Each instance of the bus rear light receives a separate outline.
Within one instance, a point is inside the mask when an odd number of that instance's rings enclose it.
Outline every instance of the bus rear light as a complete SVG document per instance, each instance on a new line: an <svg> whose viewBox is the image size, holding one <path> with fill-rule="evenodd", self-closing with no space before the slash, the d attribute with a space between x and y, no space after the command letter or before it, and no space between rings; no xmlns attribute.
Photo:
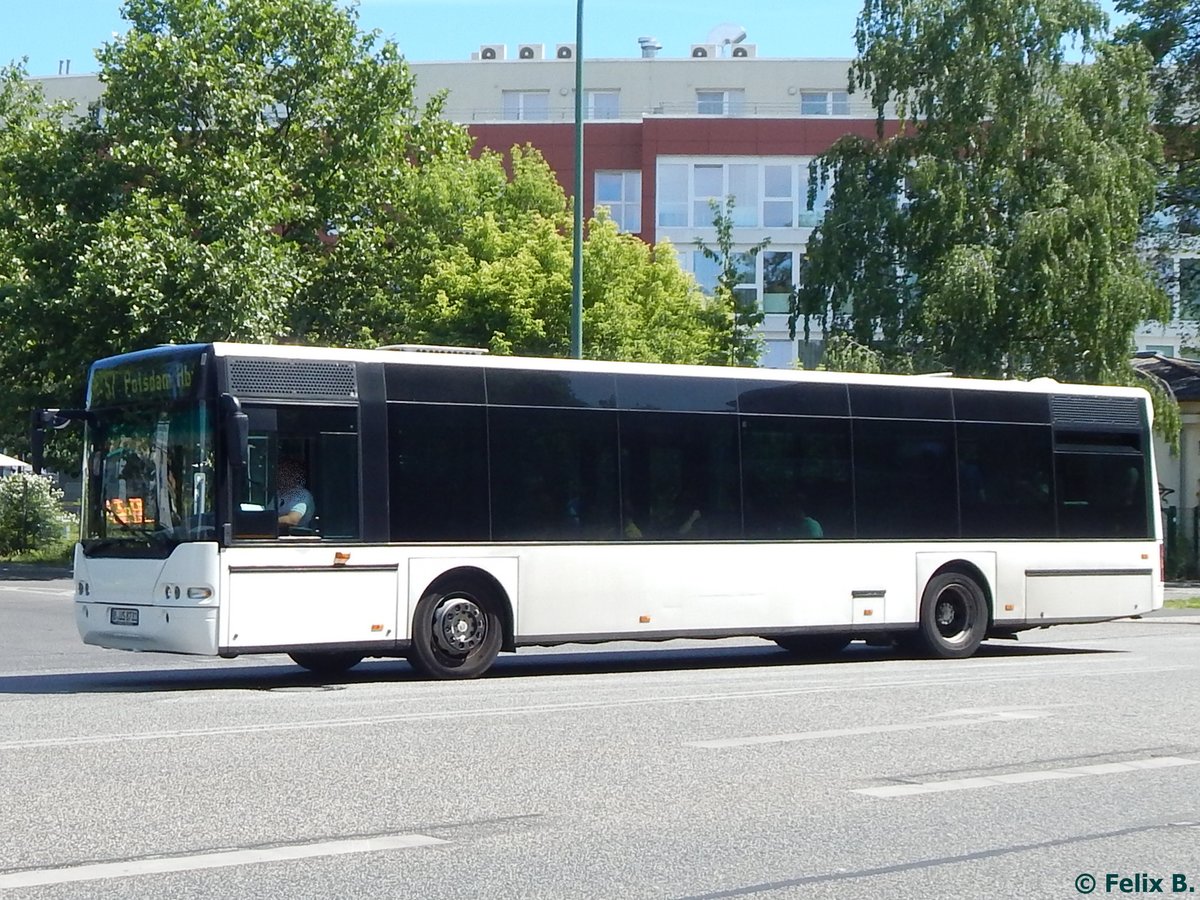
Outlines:
<svg viewBox="0 0 1200 900"><path fill-rule="evenodd" d="M1159 572L1158 581L1165 581L1165 545L1163 542L1159 542L1158 546L1159 552Z"/></svg>
<svg viewBox="0 0 1200 900"><path fill-rule="evenodd" d="M207 587L189 587L187 590L187 599L198 600L208 599L212 597L213 593L212 589Z"/></svg>

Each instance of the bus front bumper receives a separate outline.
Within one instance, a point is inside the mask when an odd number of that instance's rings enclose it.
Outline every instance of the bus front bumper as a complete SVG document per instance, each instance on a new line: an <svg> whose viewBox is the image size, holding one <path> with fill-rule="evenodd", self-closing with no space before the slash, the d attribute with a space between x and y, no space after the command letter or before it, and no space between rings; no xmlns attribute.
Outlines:
<svg viewBox="0 0 1200 900"><path fill-rule="evenodd" d="M83 643L107 648L140 651L168 652L217 656L217 634L218 612L217 608L117 605L105 603L77 602L75 606L75 619Z"/></svg>

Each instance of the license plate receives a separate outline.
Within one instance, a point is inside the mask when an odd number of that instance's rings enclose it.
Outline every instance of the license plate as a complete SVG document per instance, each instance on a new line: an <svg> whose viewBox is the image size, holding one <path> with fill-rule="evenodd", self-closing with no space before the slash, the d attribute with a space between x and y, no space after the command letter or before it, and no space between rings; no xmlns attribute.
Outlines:
<svg viewBox="0 0 1200 900"><path fill-rule="evenodd" d="M139 610L127 608L112 608L110 611L110 623L114 625L129 626L137 626L139 622Z"/></svg>

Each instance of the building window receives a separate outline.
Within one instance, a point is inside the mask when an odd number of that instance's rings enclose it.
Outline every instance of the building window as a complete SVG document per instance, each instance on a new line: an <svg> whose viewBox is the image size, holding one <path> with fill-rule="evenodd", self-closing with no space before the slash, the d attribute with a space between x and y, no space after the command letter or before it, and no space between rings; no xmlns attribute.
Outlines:
<svg viewBox="0 0 1200 900"><path fill-rule="evenodd" d="M756 280L756 255L748 252L733 253L732 261L735 269L733 291L740 301L747 302L752 300L757 303L758 290ZM695 278L702 291L709 296L714 296L722 272L719 262L709 257L701 250L694 250L691 255L692 271Z"/></svg>
<svg viewBox="0 0 1200 900"><path fill-rule="evenodd" d="M829 196L829 185L818 186L811 211L808 207L809 177L809 160L805 158L784 159L772 158L770 162L716 161L711 158L698 157L686 162L659 163L656 195L657 223L660 228L711 228L714 224L713 201L724 213L726 198L733 196L732 223L735 228L812 228L823 219Z"/></svg>
<svg viewBox="0 0 1200 900"><path fill-rule="evenodd" d="M697 113L701 115L715 115L734 116L741 115L744 107L744 90L697 90Z"/></svg>
<svg viewBox="0 0 1200 900"><path fill-rule="evenodd" d="M549 91L504 91L502 94L504 119L512 121L546 121L549 117Z"/></svg>
<svg viewBox="0 0 1200 900"><path fill-rule="evenodd" d="M790 310L790 299L795 283L794 253L789 251L768 250L762 251L763 269L763 311L768 314L788 314Z"/></svg>
<svg viewBox="0 0 1200 900"><path fill-rule="evenodd" d="M850 115L848 93L844 91L821 91L819 92L802 92L800 96L800 112L802 116L846 116Z"/></svg>
<svg viewBox="0 0 1200 900"><path fill-rule="evenodd" d="M822 184L818 181L813 197L812 208L809 208L809 193L811 184L809 168L808 164L801 164L800 169L800 180L799 211L797 223L800 227L815 227L823 220L830 196L830 186L828 182Z"/></svg>
<svg viewBox="0 0 1200 900"><path fill-rule="evenodd" d="M622 232L636 233L641 231L641 172L636 170L628 171L597 171L595 175L595 207L607 207L612 218Z"/></svg>
<svg viewBox="0 0 1200 900"><path fill-rule="evenodd" d="M596 90L586 92L587 108L587 119L615 119L619 117L619 91Z"/></svg>
<svg viewBox="0 0 1200 900"><path fill-rule="evenodd" d="M770 228L788 228L795 227L795 219L794 166L788 165L764 165L763 216L763 226Z"/></svg>
<svg viewBox="0 0 1200 900"><path fill-rule="evenodd" d="M716 203L719 211L723 206L724 190L724 166L719 165L694 165L693 170L693 224L697 227L713 226L716 213L711 204Z"/></svg>
<svg viewBox="0 0 1200 900"><path fill-rule="evenodd" d="M1200 258L1182 257L1178 259L1178 318L1186 320L1200 320Z"/></svg>
<svg viewBox="0 0 1200 900"><path fill-rule="evenodd" d="M688 181L689 177L689 166L685 164L660 164L657 173L657 211L658 225L664 227L686 227L689 223L688 207L689 201Z"/></svg>

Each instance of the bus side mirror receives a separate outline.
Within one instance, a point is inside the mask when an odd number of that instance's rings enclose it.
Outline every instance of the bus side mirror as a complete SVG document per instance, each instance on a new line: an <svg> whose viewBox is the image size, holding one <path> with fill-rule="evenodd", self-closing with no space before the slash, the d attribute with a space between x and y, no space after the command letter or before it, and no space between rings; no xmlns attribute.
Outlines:
<svg viewBox="0 0 1200 900"><path fill-rule="evenodd" d="M230 393L221 394L221 406L224 423L225 448L229 459L233 465L244 469L249 463L249 418L241 409L240 401Z"/></svg>
<svg viewBox="0 0 1200 900"><path fill-rule="evenodd" d="M94 414L87 410L77 409L45 409L39 408L32 411L31 422L30 440L33 472L41 474L44 462L44 438L47 429L61 430L75 421L85 421L94 426L96 422Z"/></svg>

